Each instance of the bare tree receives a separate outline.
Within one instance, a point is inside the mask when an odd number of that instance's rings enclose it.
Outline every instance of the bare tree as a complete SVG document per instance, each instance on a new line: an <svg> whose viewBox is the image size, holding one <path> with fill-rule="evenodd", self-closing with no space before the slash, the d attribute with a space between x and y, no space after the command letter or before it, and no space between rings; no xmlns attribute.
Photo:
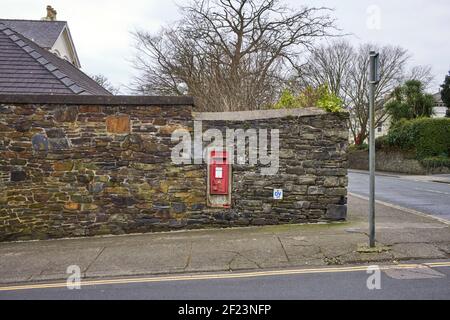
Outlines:
<svg viewBox="0 0 450 320"><path fill-rule="evenodd" d="M315 40L331 34L336 28L329 8L303 7L296 11L282 5L279 0L195 0L189 5L182 8L184 16L181 20L171 26L164 27L158 34L153 35L144 31L138 31L134 33L137 51L134 65L139 72L132 86L138 93L178 95L188 94L196 97L199 110L217 111L226 110L258 109L273 102L281 88L281 83L287 79L288 68L299 68L299 53L313 48Z"/></svg>
<svg viewBox="0 0 450 320"><path fill-rule="evenodd" d="M417 66L408 71L406 70L409 55L405 49L399 47L387 46L382 47L369 44L363 44L356 48L344 40L339 40L321 46L313 50L306 63L300 71L296 82L302 89L308 85L317 86L321 84L326 84L332 92L341 98L350 114L349 126L356 143L362 143L368 136L369 115L368 111L369 97L368 86L369 62L368 55L371 50L380 51L380 81L376 88L375 95L375 126L379 125L386 120L387 114L384 106L394 89L408 79L415 79L428 83L432 80L430 67Z"/></svg>
<svg viewBox="0 0 450 320"><path fill-rule="evenodd" d="M322 85L326 85L332 93L342 98L344 95L343 90L348 81L352 63L352 59L356 56L353 48L346 40L339 40L326 44L324 44L313 49L307 59L306 63L301 67L297 76L298 78L296 82L298 87L295 91L302 90L309 85L316 87Z"/></svg>
<svg viewBox="0 0 450 320"><path fill-rule="evenodd" d="M90 75L91 78L104 88L114 95L115 95L119 94L120 90L120 88L115 86L109 81L107 77L101 74L97 74L95 75Z"/></svg>
<svg viewBox="0 0 450 320"><path fill-rule="evenodd" d="M408 75L406 76L405 81L408 80L416 80L420 81L423 85L425 89L429 88L434 79L432 72L431 66L427 65L423 66L419 65L421 66L416 66L412 67Z"/></svg>
<svg viewBox="0 0 450 320"><path fill-rule="evenodd" d="M389 98L394 89L404 81L406 64L409 56L406 50L400 47L387 46L381 47L368 44L363 44L358 49L352 63L348 81L344 89L344 97L350 113L350 119L349 126L356 143L361 143L368 137L369 111L369 81L368 77L369 73L369 62L368 55L371 50L378 51L380 54L379 66L380 70L380 81L377 85L375 91L375 126L378 126L387 119L387 114L384 105Z"/></svg>

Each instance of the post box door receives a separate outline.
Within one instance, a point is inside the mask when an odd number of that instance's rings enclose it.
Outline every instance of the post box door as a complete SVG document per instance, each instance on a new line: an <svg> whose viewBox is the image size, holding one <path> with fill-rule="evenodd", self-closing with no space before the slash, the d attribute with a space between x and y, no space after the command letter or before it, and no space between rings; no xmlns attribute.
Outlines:
<svg viewBox="0 0 450 320"><path fill-rule="evenodd" d="M226 152L220 152L212 151L210 159L210 170L209 174L210 182L210 194L229 194L229 170L228 172L229 166Z"/></svg>

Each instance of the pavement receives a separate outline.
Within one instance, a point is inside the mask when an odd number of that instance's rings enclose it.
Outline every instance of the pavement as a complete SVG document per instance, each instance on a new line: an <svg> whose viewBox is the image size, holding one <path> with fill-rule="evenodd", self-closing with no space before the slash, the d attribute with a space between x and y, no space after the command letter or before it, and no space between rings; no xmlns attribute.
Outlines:
<svg viewBox="0 0 450 320"><path fill-rule="evenodd" d="M67 268L73 265L79 266L84 279L109 278L129 276L174 274L178 273L193 274L208 272L223 272L253 270L270 270L348 265L352 264L397 263L410 260L423 261L433 260L444 261L450 259L450 225L429 216L422 215L384 205L377 204L377 251L371 252L364 247L368 243L367 232L367 201L356 196L348 196L348 221L341 223L285 225L206 230L195 230L131 235L36 241L0 243L0 284L4 285L16 283L63 280L68 279Z"/></svg>
<svg viewBox="0 0 450 320"><path fill-rule="evenodd" d="M376 193L376 199L382 203L387 203L403 207L423 213L432 215L439 219L450 222L450 175L446 174L434 175L425 175L421 176L390 173L381 172L377 172L375 185ZM369 191L369 176L367 171L349 170L349 182L348 191L359 196L368 197Z"/></svg>

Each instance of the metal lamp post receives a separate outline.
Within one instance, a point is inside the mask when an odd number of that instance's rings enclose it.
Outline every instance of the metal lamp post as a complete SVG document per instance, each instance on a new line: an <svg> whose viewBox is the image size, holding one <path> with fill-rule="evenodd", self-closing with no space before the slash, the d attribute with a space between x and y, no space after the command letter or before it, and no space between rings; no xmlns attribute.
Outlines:
<svg viewBox="0 0 450 320"><path fill-rule="evenodd" d="M369 82L369 126L370 124L369 133L369 168L370 174L369 189L369 247L375 247L375 127L375 112L374 103L375 89L376 85L379 81L379 54L374 51L370 51L370 59Z"/></svg>

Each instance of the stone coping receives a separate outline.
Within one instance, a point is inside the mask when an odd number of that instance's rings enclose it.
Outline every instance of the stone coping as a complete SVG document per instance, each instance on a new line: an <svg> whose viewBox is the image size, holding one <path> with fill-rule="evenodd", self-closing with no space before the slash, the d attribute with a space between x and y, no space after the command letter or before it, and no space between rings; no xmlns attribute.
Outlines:
<svg viewBox="0 0 450 320"><path fill-rule="evenodd" d="M0 104L10 103L17 104L47 104L80 105L140 105L144 106L149 105L156 105L160 106L164 105L169 106L184 105L195 106L194 98L189 96L140 96L120 95L116 96L84 95L47 95L25 94L21 95L13 94L0 94Z"/></svg>
<svg viewBox="0 0 450 320"><path fill-rule="evenodd" d="M298 108L296 109L279 109L259 110L245 111L223 112L193 112L194 120L219 121L239 121L258 120L275 118L279 118L291 116L295 117L310 116L325 114L328 112L318 108Z"/></svg>

